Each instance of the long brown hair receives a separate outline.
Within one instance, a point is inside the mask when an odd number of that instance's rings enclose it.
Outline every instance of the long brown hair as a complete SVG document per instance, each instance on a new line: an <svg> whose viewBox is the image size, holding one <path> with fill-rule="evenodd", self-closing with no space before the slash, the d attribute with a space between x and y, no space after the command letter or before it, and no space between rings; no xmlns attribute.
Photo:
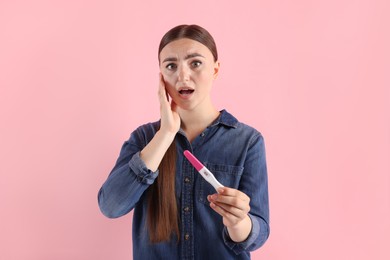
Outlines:
<svg viewBox="0 0 390 260"><path fill-rule="evenodd" d="M159 170L159 176L149 189L148 196L147 226L149 230L150 242L156 243L170 240L172 234L176 235L177 239L180 240L179 223L179 217L177 209L177 202L175 192L176 159L177 155L175 141L173 141L164 156L158 168ZM207 30L197 25L180 25L173 28L166 33L161 40L158 51L158 58L160 62L160 53L165 46L171 42L179 39L186 38L197 41L208 47L214 57L214 61L218 60L217 48L214 39Z"/></svg>

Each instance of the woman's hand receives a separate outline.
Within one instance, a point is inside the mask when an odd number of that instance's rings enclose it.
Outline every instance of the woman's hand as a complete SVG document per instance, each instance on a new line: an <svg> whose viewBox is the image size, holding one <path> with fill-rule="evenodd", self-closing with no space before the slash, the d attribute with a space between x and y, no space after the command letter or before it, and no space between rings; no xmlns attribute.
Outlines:
<svg viewBox="0 0 390 260"><path fill-rule="evenodd" d="M159 166L164 155L173 141L180 127L180 119L179 115L176 110L177 107L173 100L169 103L169 98L165 88L165 85L162 74L160 72L160 81L159 85L158 96L160 104L161 124L160 129L156 133L152 140L148 143L140 153L140 157L144 162L147 168L154 172L158 169Z"/></svg>
<svg viewBox="0 0 390 260"><path fill-rule="evenodd" d="M160 72L160 80L158 93L160 105L160 107L161 125L160 130L165 131L168 133L175 134L179 131L180 127L180 123L181 123L179 115L177 112L177 106L173 99L169 103L169 96L166 90L165 83L162 75Z"/></svg>
<svg viewBox="0 0 390 260"><path fill-rule="evenodd" d="M251 220L248 215L250 208L250 204L249 206L250 199L247 195L240 191L236 189L225 187L218 189L218 194L209 195L208 199L210 203L210 207L215 211L222 216L223 220L223 224L228 228L229 235L232 240L236 242L241 242L245 240L248 236L251 230L252 226Z"/></svg>

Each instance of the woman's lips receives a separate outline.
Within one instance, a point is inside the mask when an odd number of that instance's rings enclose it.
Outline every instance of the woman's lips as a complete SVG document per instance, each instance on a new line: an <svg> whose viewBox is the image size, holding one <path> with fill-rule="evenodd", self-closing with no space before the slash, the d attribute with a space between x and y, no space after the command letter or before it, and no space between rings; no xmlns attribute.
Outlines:
<svg viewBox="0 0 390 260"><path fill-rule="evenodd" d="M177 92L179 92L179 96L182 98L186 99L190 98L194 91L193 89L182 89Z"/></svg>
<svg viewBox="0 0 390 260"><path fill-rule="evenodd" d="M188 89L182 89L184 90L180 90L179 93L182 94L190 94L194 92L194 90Z"/></svg>

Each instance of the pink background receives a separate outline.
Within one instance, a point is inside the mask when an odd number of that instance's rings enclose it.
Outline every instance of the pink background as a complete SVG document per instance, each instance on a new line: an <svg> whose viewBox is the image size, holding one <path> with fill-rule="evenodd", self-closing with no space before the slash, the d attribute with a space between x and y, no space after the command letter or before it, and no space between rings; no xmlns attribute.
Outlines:
<svg viewBox="0 0 390 260"><path fill-rule="evenodd" d="M253 253L253 259L289 260L362 259L390 259L390 79L389 0L321 1L304 0L286 1L211 1L64 1L4 1L0 1L0 159L0 211L0 259L8 260L131 259L131 214L116 220L105 219L97 207L97 192L113 166L122 144L137 125L159 119L157 95L158 73L157 46L162 35L173 26L184 23L196 23L205 27L215 36L220 54L221 72L213 91L213 99L219 108L226 108L240 119L260 130L266 138L271 209L271 235L264 247Z"/></svg>

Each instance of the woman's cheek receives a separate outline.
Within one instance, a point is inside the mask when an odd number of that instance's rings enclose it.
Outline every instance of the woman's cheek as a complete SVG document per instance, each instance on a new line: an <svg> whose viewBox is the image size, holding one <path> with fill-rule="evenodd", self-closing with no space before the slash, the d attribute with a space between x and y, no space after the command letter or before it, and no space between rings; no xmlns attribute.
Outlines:
<svg viewBox="0 0 390 260"><path fill-rule="evenodd" d="M165 81L166 90L171 98L174 98L176 93L175 89L171 83L167 81Z"/></svg>
<svg viewBox="0 0 390 260"><path fill-rule="evenodd" d="M174 86L173 81L174 83L174 76L168 73L162 73L164 81L166 86L172 88L170 87Z"/></svg>

